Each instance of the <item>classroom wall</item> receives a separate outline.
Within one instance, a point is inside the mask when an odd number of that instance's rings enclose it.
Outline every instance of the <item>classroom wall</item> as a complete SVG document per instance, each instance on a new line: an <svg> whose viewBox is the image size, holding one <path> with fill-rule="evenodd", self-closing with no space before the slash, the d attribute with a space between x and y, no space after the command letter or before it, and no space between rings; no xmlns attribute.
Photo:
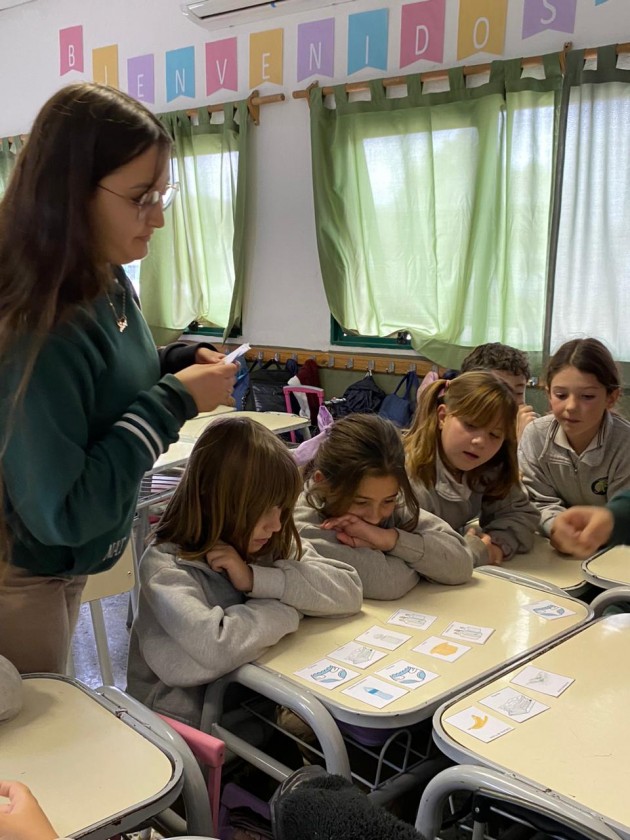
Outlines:
<svg viewBox="0 0 630 840"><path fill-rule="evenodd" d="M335 17L335 76L321 79L323 84L436 69L440 65L422 59L400 70L401 1L356 0L340 5L274 19L272 26L284 29L282 84L262 83L260 93L286 93L287 102L262 108L260 126L253 130L251 181L254 186L249 218L251 237L249 276L244 312L244 338L254 344L325 350L330 348L329 316L318 266L310 175L308 107L304 101L291 99L291 92L312 80L297 82L297 24ZM245 97L249 92L249 35L269 27L259 23L211 33L182 16L179 0L34 0L28 4L0 12L0 137L27 131L38 108L59 86L72 81L92 78L92 50L118 44L119 87L127 91L127 59L151 53L155 56L156 94L153 110L159 112ZM624 0L509 0L502 43L504 58L558 51L568 39L578 48L630 40L630 20ZM348 15L388 7L389 31L386 69L365 68L347 75ZM237 93L222 91L205 97L204 44L237 36L239 72ZM192 46L195 51L195 96L166 101L165 52ZM86 70L60 75L59 29L82 25ZM458 61L457 48L460 7L458 0L447 0L443 66L479 63L495 57L485 52ZM545 30L523 39L524 12L549 20L557 6L566 31ZM502 8L504 0L464 0L461 9ZM424 0L435 5L442 0Z"/></svg>

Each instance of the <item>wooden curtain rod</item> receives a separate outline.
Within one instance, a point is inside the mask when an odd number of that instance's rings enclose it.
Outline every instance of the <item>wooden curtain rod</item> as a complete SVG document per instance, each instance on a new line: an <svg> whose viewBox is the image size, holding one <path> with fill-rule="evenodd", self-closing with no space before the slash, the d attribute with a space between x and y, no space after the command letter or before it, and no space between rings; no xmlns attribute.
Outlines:
<svg viewBox="0 0 630 840"><path fill-rule="evenodd" d="M448 70L440 69L419 74L421 82L448 80ZM491 72L491 63L484 63L475 65L468 65L463 67L464 76L469 76ZM397 76L393 77L383 78L382 83L385 88L407 85L408 76ZM366 81L349 83L345 85L346 93L362 92L371 89ZM543 61L542 56L522 58L521 63L523 68L540 65ZM293 99L308 99L311 85L307 89L293 91L292 95ZM630 54L630 43L617 44L617 54ZM597 48L585 50L585 59L590 60L597 57ZM327 86L321 89L324 96L333 94L335 89L331 86ZM564 53L573 48L570 42L564 45Z"/></svg>
<svg viewBox="0 0 630 840"><path fill-rule="evenodd" d="M255 125L260 125L260 106L285 101L285 95L281 93L263 96L259 96L259 90L254 90L247 99L248 110ZM209 114L222 111L226 105L233 104L230 102L225 103L221 103L205 106ZM186 112L189 117L196 117L198 113L198 109L191 109Z"/></svg>

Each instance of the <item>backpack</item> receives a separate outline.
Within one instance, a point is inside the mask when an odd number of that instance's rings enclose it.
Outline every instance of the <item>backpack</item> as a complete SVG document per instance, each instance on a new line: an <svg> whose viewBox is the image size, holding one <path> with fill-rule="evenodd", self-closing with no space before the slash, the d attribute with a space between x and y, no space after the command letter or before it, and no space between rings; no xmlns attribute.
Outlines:
<svg viewBox="0 0 630 840"><path fill-rule="evenodd" d="M345 401L344 410L344 414L357 413L377 413L383 400L385 397L385 393L373 379L371 371L368 371L364 378L353 383L344 391L343 398Z"/></svg>
<svg viewBox="0 0 630 840"><path fill-rule="evenodd" d="M250 372L244 356L238 359L237 362L239 369L236 376L236 380L232 395L235 401L235 406L237 411L244 410L245 402L250 386L249 376Z"/></svg>
<svg viewBox="0 0 630 840"><path fill-rule="evenodd" d="M293 360L287 361L286 366L282 367L278 361L270 360L260 367L256 361L249 369L249 388L244 405L245 410L254 411L265 411L286 412L286 407L283 387L288 384L288 380L297 373L297 363Z"/></svg>
<svg viewBox="0 0 630 840"><path fill-rule="evenodd" d="M412 400L411 393L414 388L417 390L419 384L419 380L416 372L412 370L403 376L398 385L393 393L386 396L383 401L379 410L379 415L384 418L388 419L400 428L408 428L412 421L415 409L415 398ZM404 395L399 397L398 392L403 385L405 385Z"/></svg>

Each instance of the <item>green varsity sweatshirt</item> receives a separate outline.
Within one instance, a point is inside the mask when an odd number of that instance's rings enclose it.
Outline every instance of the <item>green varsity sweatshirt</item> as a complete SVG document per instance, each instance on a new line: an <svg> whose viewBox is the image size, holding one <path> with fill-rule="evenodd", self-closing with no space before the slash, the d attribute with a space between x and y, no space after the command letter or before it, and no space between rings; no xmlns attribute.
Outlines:
<svg viewBox="0 0 630 840"><path fill-rule="evenodd" d="M160 378L160 359L145 320L128 289L125 304L128 327L121 333L106 295L49 334L37 358L25 395L11 418L8 414L26 352L16 347L15 358L4 367L0 385L0 416L4 432L9 427L7 446L2 459L2 476L5 487L5 510L13 544L10 562L40 576L81 575L106 570L118 560L130 534L141 477L176 438L181 425L197 413L195 402L184 386L171 373ZM108 294L117 313L123 309L123 288L118 285Z"/></svg>

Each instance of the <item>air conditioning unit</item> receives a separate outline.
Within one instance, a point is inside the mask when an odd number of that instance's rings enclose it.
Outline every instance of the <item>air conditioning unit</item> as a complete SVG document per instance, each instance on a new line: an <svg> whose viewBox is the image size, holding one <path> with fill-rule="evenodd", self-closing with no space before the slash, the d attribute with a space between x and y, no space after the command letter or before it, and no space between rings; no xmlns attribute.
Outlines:
<svg viewBox="0 0 630 840"><path fill-rule="evenodd" d="M323 8L356 1L354 0L275 0L271 2L267 0L196 0L196 2L185 3L181 7L183 14L199 25L209 29L223 29L258 21L262 21L266 24L273 25L283 16L295 13L315 11Z"/></svg>

